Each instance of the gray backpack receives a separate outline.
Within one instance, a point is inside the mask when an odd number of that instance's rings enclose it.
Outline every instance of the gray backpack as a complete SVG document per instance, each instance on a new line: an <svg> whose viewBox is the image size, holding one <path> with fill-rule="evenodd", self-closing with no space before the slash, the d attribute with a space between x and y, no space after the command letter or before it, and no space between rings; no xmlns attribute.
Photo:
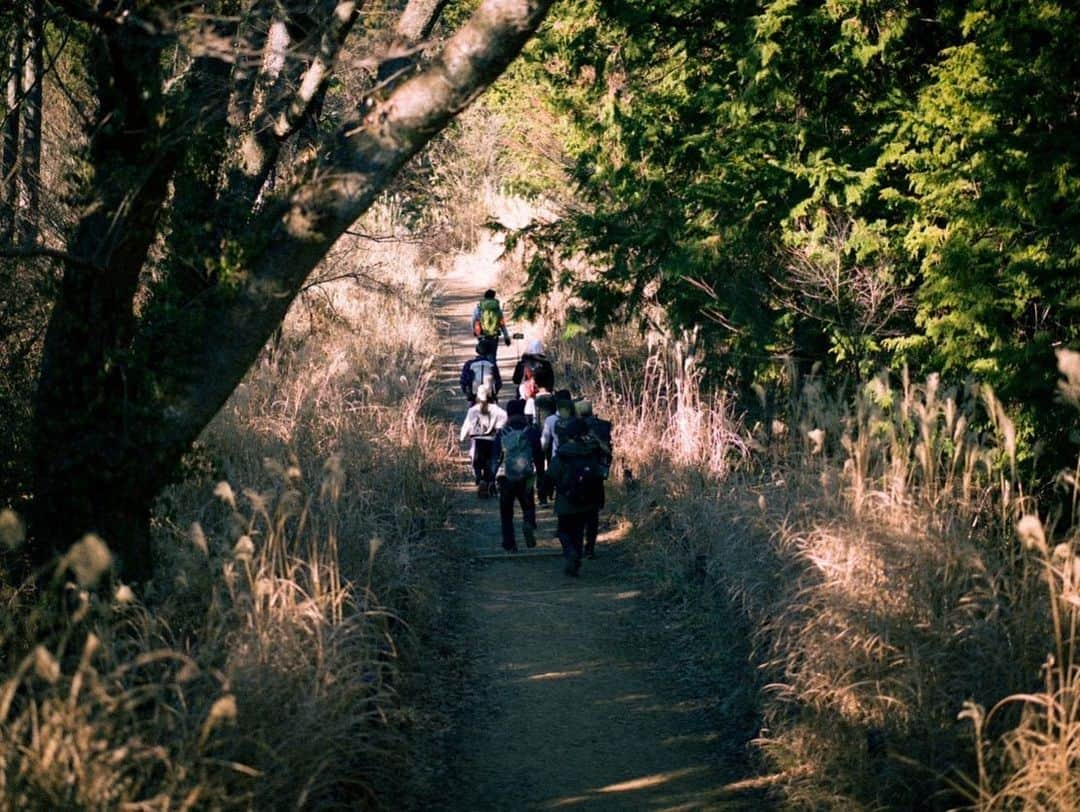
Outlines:
<svg viewBox="0 0 1080 812"><path fill-rule="evenodd" d="M473 374L471 385L472 394L475 396L480 386L489 382L492 378L494 365L486 359L475 359L470 364L470 368Z"/></svg>
<svg viewBox="0 0 1080 812"><path fill-rule="evenodd" d="M533 449L525 429L509 429L504 431L501 438L503 455L502 464L502 472L508 481L521 481L534 474Z"/></svg>

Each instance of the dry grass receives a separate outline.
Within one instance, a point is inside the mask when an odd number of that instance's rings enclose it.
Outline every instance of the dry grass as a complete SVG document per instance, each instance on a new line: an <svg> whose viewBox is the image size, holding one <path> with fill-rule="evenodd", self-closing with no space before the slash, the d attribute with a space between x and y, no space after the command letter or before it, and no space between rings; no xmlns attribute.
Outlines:
<svg viewBox="0 0 1080 812"><path fill-rule="evenodd" d="M978 772L966 782L973 808L983 811L1012 809L1045 810L1070 810L1080 807L1080 653L1077 648L1080 625L1080 522L1075 521L1080 505L1080 458L1074 470L1060 472L1060 484L1071 497L1066 513L1074 518L1073 526L1056 531L1033 513L1022 516L1015 529L1031 563L1031 568L1042 581L1053 645L1042 667L1043 684L1037 689L1007 696L986 712L979 703L967 703L961 715L972 722ZM1061 399L1080 410L1080 353L1058 349L1058 367L1063 377L1059 384ZM995 734L997 716L1015 717L1019 712L1019 721L1009 725L1003 734Z"/></svg>
<svg viewBox="0 0 1080 812"><path fill-rule="evenodd" d="M0 647L6 657L0 681L0 809L377 808L395 805L402 791L405 741L416 714L399 692L423 638L440 618L446 558L431 532L442 527L448 502L437 472L449 463L450 443L420 416L437 344L429 287L412 271L417 248L401 243L377 243L361 255L350 248L326 267L363 271L313 290L294 308L275 347L269 350L204 435L185 482L164 494L157 517L158 578L142 595L121 586L112 599L97 593L74 594L74 615L37 600L30 591L6 589ZM7 514L0 523L5 542L19 533Z"/></svg>
<svg viewBox="0 0 1080 812"><path fill-rule="evenodd" d="M598 344L582 337L552 343L558 370L569 359L579 373L571 387L597 401L597 410L614 421L619 461L637 475L610 506L636 525L632 546L642 572L699 636L698 663L714 670L720 692L732 692L761 713L756 748L768 769L783 773L783 804L791 808L1075 808L1076 741L1080 741L1072 650L1076 630L1071 546L1053 556L1024 554L1012 533L1017 519L1038 509L1017 478L1016 430L991 391L976 385L945 388L933 377L923 383L881 376L848 397L829 397L816 380L794 381L781 409L759 425L743 426L728 398L700 394L691 343L661 345L619 335ZM734 612L743 619L757 675L743 673L744 685L731 686L732 666L710 646L730 643ZM1077 529L1058 529L1057 536L1075 546ZM972 743L969 719L978 721L979 748ZM1039 670L1048 652L1056 667Z"/></svg>

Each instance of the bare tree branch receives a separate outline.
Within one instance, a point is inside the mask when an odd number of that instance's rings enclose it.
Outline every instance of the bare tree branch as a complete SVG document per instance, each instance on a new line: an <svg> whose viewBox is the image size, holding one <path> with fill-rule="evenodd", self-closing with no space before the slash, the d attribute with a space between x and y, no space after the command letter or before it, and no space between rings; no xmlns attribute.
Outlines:
<svg viewBox="0 0 1080 812"><path fill-rule="evenodd" d="M184 358L189 371L171 407L159 440L184 448L222 404L282 318L307 277L337 239L368 208L399 168L499 75L520 50L545 15L553 0L485 0L429 67L399 86L385 99L375 103L361 120L347 123L339 134L337 145L311 181L302 184L283 207L268 210L261 220L274 222L262 254L252 262L250 281L208 320L205 332L178 337L187 346L172 346L173 355Z"/></svg>
<svg viewBox="0 0 1080 812"><path fill-rule="evenodd" d="M416 43L428 38L447 4L448 0L409 0L398 21L396 29L396 36L400 42L408 44Z"/></svg>

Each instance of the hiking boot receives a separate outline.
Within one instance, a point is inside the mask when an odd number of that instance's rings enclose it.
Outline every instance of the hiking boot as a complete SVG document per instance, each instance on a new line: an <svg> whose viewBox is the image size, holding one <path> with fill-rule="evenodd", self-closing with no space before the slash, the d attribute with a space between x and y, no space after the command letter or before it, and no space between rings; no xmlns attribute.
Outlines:
<svg viewBox="0 0 1080 812"><path fill-rule="evenodd" d="M479 498L483 499L489 496L488 484L485 482L480 482L477 486L477 494Z"/></svg>
<svg viewBox="0 0 1080 812"><path fill-rule="evenodd" d="M578 576L581 564L580 559L574 558L568 558L565 564L564 571L566 575L574 577Z"/></svg>
<svg viewBox="0 0 1080 812"><path fill-rule="evenodd" d="M523 534L527 548L533 548L536 546L535 531L534 527L526 524L523 528Z"/></svg>

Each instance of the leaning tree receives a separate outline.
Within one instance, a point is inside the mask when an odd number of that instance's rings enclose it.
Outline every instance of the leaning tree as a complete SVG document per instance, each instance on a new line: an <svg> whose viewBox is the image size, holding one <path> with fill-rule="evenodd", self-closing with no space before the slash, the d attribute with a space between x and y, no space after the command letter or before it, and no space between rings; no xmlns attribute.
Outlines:
<svg viewBox="0 0 1080 812"><path fill-rule="evenodd" d="M41 566L87 531L100 533L118 556L122 577L137 580L152 574L148 519L155 496L174 473L181 458L243 377L312 271L340 235L366 210L406 162L500 75L539 25L552 0L486 0L438 46L427 39L446 0L417 0L365 10L360 0L207 0L197 3L145 0L51 0L51 11L77 23L81 33L78 57L89 97L86 155L73 204L76 216L64 243L21 250L50 255L63 264L63 280L47 329L34 408L34 461L30 559ZM367 72L363 93L342 94L334 69L347 53L350 67ZM374 23L399 8L396 28Z"/></svg>

